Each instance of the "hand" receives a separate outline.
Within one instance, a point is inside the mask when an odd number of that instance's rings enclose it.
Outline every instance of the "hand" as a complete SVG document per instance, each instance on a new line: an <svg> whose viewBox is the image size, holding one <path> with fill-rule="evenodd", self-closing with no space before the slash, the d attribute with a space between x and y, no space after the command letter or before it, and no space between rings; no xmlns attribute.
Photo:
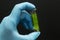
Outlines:
<svg viewBox="0 0 60 40"><path fill-rule="evenodd" d="M0 24L0 40L35 40L40 34L40 32L33 32L29 34L25 35L22 35L18 33L17 29L17 25L20 20L20 15L18 14L22 11L19 11L19 7L16 8L16 5L15 8L14 8L9 16L3 18L2 22ZM19 4L19 6L20 6L20 5Z"/></svg>

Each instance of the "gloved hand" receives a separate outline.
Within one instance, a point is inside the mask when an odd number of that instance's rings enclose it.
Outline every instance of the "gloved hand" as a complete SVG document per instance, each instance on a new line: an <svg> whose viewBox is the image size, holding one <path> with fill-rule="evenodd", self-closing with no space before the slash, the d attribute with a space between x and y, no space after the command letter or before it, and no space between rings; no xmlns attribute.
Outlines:
<svg viewBox="0 0 60 40"><path fill-rule="evenodd" d="M25 29L33 31L31 30L35 30L33 28L32 17L31 19L31 14L24 10L23 10L20 17L21 20L20 23Z"/></svg>
<svg viewBox="0 0 60 40"><path fill-rule="evenodd" d="M31 10L35 8L36 7L32 4L28 2L23 2L25 3L22 3L15 5L10 15L7 16L3 18L2 22L0 24L0 40L35 40L40 34L40 32L33 32L27 35L23 35L19 34L17 30L17 26L21 19L20 20L20 16L23 10ZM28 5L29 5L29 6L28 7Z"/></svg>

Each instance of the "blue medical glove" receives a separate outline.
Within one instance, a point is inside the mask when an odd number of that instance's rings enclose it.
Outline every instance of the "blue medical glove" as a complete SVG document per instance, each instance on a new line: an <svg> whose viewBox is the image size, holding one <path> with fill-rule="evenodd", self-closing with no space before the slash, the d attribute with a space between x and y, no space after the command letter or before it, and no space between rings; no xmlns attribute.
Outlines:
<svg viewBox="0 0 60 40"><path fill-rule="evenodd" d="M35 30L33 28L32 17L31 19L31 14L24 10L23 10L21 14L21 22L20 20L21 26L22 24L24 28L28 30Z"/></svg>
<svg viewBox="0 0 60 40"><path fill-rule="evenodd" d="M18 33L18 31L17 31L17 26L21 19L20 19L21 17L20 16L23 10L26 10L26 7L31 9L27 9L30 10L35 7L32 6L31 5L34 5L28 2L24 2L24 3L17 4L16 6L15 5L12 11L11 14L3 18L2 22L0 23L0 40L35 40L40 35L40 32L33 32L27 35L22 35ZM29 4L30 6L28 6ZM31 7L33 7L31 8ZM30 4L31 4L31 5ZM31 7L30 6L31 6Z"/></svg>

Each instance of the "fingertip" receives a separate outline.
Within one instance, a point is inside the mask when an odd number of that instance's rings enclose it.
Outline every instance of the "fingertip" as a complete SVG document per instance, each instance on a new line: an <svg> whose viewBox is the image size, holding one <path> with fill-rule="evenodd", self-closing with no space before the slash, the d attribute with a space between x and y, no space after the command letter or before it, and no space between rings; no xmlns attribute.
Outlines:
<svg viewBox="0 0 60 40"><path fill-rule="evenodd" d="M40 34L40 32L36 32L36 36L39 36Z"/></svg>
<svg viewBox="0 0 60 40"><path fill-rule="evenodd" d="M30 38L33 38L34 40L38 38L40 34L40 32L33 32L29 34Z"/></svg>
<svg viewBox="0 0 60 40"><path fill-rule="evenodd" d="M34 39L37 39L39 37L40 33L41 32L35 32Z"/></svg>

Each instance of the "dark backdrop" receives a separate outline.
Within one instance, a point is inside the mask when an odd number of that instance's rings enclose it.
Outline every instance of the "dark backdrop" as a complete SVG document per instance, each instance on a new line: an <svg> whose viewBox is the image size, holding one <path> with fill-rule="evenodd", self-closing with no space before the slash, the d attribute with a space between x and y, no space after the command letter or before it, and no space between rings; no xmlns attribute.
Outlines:
<svg viewBox="0 0 60 40"><path fill-rule="evenodd" d="M57 39L58 40L58 39L60 35L59 36L60 32L59 30L60 28L60 23L59 25L60 21L59 22L60 18L59 11L60 11L59 0L55 1L56 0L48 0L50 1L46 0L25 0L26 1L30 2L36 5L37 7L37 11L38 15L39 23L41 34L38 39L39 40L46 40L47 37L47 40L52 40ZM1 21L5 16L9 15L12 9L16 3L20 3L24 1L24 0L0 0L0 23ZM17 29L18 29L19 32L19 28L20 24Z"/></svg>

